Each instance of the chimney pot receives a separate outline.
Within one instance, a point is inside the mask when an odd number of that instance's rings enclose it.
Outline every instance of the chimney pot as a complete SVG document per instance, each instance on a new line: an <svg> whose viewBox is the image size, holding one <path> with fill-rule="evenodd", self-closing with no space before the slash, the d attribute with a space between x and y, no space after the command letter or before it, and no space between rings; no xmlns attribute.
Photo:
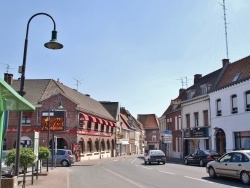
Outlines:
<svg viewBox="0 0 250 188"><path fill-rule="evenodd" d="M222 63L223 67L228 63L229 63L229 59L222 59Z"/></svg>
<svg viewBox="0 0 250 188"><path fill-rule="evenodd" d="M12 85L13 81L13 74L5 73L4 74L4 80L10 85Z"/></svg>
<svg viewBox="0 0 250 188"><path fill-rule="evenodd" d="M202 76L202 74L195 74L194 77L194 84L197 83Z"/></svg>

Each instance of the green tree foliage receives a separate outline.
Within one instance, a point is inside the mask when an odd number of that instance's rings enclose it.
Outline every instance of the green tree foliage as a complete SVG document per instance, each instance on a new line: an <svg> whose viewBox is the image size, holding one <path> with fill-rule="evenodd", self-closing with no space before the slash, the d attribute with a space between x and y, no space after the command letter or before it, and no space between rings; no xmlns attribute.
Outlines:
<svg viewBox="0 0 250 188"><path fill-rule="evenodd" d="M26 177L27 167L28 167L32 166L35 161L36 157L36 156L33 151L33 148L20 148L20 167L23 167L24 174L23 179L23 188L25 188L26 181ZM5 162L7 166L10 166L15 163L15 161L16 149L13 149L9 151L6 156L6 162Z"/></svg>
<svg viewBox="0 0 250 188"><path fill-rule="evenodd" d="M50 150L46 147L39 147L38 158L39 160L46 159L50 156Z"/></svg>

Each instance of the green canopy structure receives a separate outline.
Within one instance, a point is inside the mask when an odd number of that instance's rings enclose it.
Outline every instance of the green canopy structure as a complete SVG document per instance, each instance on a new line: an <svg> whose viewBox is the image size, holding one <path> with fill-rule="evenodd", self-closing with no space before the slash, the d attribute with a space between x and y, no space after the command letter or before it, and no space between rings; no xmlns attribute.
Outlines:
<svg viewBox="0 0 250 188"><path fill-rule="evenodd" d="M0 159L2 159L3 140L4 124L8 122L4 122L6 118L4 117L8 114L5 112L10 111L33 111L35 110L35 106L34 106L24 98L17 93L12 87L1 78L0 79ZM0 174L1 172L1 164L0 166Z"/></svg>

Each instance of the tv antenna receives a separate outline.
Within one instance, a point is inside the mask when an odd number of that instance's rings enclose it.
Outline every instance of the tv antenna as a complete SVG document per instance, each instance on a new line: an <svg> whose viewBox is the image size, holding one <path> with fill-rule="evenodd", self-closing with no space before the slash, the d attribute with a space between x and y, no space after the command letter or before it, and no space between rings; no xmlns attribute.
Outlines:
<svg viewBox="0 0 250 188"><path fill-rule="evenodd" d="M77 89L76 89L78 92L78 87L80 83L81 85L81 82L79 82L83 80L80 80L79 80L75 78L72 79L76 80Z"/></svg>
<svg viewBox="0 0 250 188"><path fill-rule="evenodd" d="M226 13L225 0L223 0L223 4L219 3L223 8L224 12L224 19L223 17L224 21L225 33L226 47L226 53L227 59L229 59L228 46L227 32L227 28Z"/></svg>
<svg viewBox="0 0 250 188"><path fill-rule="evenodd" d="M182 77L179 79L176 80L181 80L182 88L186 87L187 89L188 85L188 81L187 77Z"/></svg>
<svg viewBox="0 0 250 188"><path fill-rule="evenodd" d="M6 73L9 73L9 69L13 69L15 68L11 68L9 64L1 63L0 64L6 65Z"/></svg>

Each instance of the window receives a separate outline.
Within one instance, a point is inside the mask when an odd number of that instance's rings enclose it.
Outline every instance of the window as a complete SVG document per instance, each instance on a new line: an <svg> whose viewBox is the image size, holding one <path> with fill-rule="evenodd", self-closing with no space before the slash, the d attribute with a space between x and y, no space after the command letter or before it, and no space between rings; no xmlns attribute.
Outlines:
<svg viewBox="0 0 250 188"><path fill-rule="evenodd" d="M32 112L23 112L22 119L22 124L26 124L26 125L31 123L31 120Z"/></svg>
<svg viewBox="0 0 250 188"><path fill-rule="evenodd" d="M107 126L106 129L107 134L108 133L110 128L110 126Z"/></svg>
<svg viewBox="0 0 250 188"><path fill-rule="evenodd" d="M222 115L221 106L221 99L217 99L216 102L216 106L217 116L221 116Z"/></svg>
<svg viewBox="0 0 250 188"><path fill-rule="evenodd" d="M96 121L95 126L95 131L98 131L98 123Z"/></svg>
<svg viewBox="0 0 250 188"><path fill-rule="evenodd" d="M208 110L204 110L203 113L204 126L208 126Z"/></svg>
<svg viewBox="0 0 250 188"><path fill-rule="evenodd" d="M198 112L196 112L194 113L195 127L198 127L199 126L199 122L197 121L199 121L198 116Z"/></svg>
<svg viewBox="0 0 250 188"><path fill-rule="evenodd" d="M236 73L236 74L233 79L232 82L233 82L237 81L238 77L239 79L240 73Z"/></svg>
<svg viewBox="0 0 250 188"><path fill-rule="evenodd" d="M156 141L156 135L152 135L152 141Z"/></svg>
<svg viewBox="0 0 250 188"><path fill-rule="evenodd" d="M187 128L190 128L190 114L186 114L186 122Z"/></svg>
<svg viewBox="0 0 250 188"><path fill-rule="evenodd" d="M104 130L104 125L102 123L101 128L101 132L105 131Z"/></svg>
<svg viewBox="0 0 250 188"><path fill-rule="evenodd" d="M90 130L91 130L91 122L89 120L87 124L87 129Z"/></svg>
<svg viewBox="0 0 250 188"><path fill-rule="evenodd" d="M202 95L207 94L210 88L210 85L206 84L201 86L200 85L201 91L201 93Z"/></svg>
<svg viewBox="0 0 250 188"><path fill-rule="evenodd" d="M238 113L237 102L237 95L232 95L231 99L232 103L232 113Z"/></svg>
<svg viewBox="0 0 250 188"><path fill-rule="evenodd" d="M250 91L247 91L246 94L246 111L250 111Z"/></svg>

